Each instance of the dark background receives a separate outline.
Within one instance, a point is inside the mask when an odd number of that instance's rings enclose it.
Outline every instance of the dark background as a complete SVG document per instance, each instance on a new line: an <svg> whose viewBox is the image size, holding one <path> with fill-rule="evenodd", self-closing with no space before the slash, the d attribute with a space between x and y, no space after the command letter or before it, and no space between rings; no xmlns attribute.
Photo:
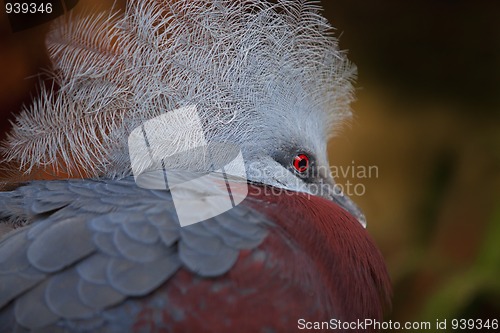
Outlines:
<svg viewBox="0 0 500 333"><path fill-rule="evenodd" d="M394 301L391 320L432 321L450 319L500 318L500 18L500 1L431 0L409 1L386 0L382 1L338 0L323 1L327 16L339 33L341 47L349 50L350 59L358 66L358 101L354 104L355 120L331 145L332 163L346 166L350 164L379 166L378 179L350 179L354 183L365 183L366 194L355 199L367 215L369 232L374 236L386 259L394 285Z"/></svg>
<svg viewBox="0 0 500 333"><path fill-rule="evenodd" d="M339 183L361 184L366 190L365 194L352 197L366 213L370 231L385 256L394 283L394 305L390 320L432 321L456 318L500 318L500 51L500 1L472 0L369 1L353 0L323 1L326 16L337 29L341 47L349 51L349 57L358 66L357 101L353 106L355 118L331 143L331 162L337 166L376 166L379 172L378 177L337 179ZM49 66L44 44L44 36L48 28L46 24L13 34L2 8L0 19L0 138L9 127L8 119L36 94L37 74ZM74 9L90 11L102 6L103 1L82 0Z"/></svg>

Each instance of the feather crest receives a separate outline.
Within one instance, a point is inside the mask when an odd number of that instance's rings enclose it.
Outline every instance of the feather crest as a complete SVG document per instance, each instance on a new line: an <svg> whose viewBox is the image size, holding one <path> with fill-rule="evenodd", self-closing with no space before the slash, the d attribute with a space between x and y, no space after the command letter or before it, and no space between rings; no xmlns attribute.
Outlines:
<svg viewBox="0 0 500 333"><path fill-rule="evenodd" d="M239 143L254 139L255 131L273 131L269 124L278 123L288 117L316 117L319 128L326 135L330 128L350 116L349 105L353 98L351 81L356 69L348 62L344 53L339 50L330 25L319 13L317 2L304 0L281 0L274 3L260 0L190 0L141 2L130 2L124 14L102 14L91 17L69 17L57 23L46 40L53 64L53 78L59 87L43 89L41 95L19 115L3 148L6 161L16 162L25 173L38 168L51 168L71 174L83 169L90 176L122 177L131 173L127 147L127 135L143 122L170 110L193 104L197 105L209 139Z"/></svg>

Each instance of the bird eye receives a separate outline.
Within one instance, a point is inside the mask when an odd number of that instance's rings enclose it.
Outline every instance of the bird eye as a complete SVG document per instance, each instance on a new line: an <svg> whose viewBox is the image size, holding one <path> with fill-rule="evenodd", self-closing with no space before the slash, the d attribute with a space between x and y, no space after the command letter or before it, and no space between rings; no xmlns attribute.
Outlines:
<svg viewBox="0 0 500 333"><path fill-rule="evenodd" d="M298 154L298 155L294 157L293 164L294 169L298 172L301 173L303 173L307 171L310 163L309 158L306 154Z"/></svg>

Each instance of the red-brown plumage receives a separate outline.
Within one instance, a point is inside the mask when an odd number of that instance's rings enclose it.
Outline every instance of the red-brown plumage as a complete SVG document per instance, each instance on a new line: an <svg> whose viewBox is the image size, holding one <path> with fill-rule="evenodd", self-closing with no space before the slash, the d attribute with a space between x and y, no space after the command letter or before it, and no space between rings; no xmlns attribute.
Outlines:
<svg viewBox="0 0 500 333"><path fill-rule="evenodd" d="M343 320L353 320L365 318L382 319L384 309L389 305L391 289L389 277L381 254L366 231L354 217L336 204L320 197L303 194L287 192L287 195L276 196L266 199L271 201L272 205L264 208L264 212L305 252L308 259L313 260L316 273L328 287L325 292L329 291L334 303L336 317ZM300 264L293 268L300 270Z"/></svg>
<svg viewBox="0 0 500 333"><path fill-rule="evenodd" d="M261 332L289 332L298 331L298 320L302 318L308 321L328 321L333 318L348 321L367 318L381 320L385 308L389 305L390 283L382 256L365 230L355 219L336 204L323 198L297 193L281 191L281 195L265 195L263 187L250 186L249 198L242 203L259 211L275 224L269 227L269 234L259 247L251 251L242 251L235 265L228 273L216 278L200 278L183 268L142 304L143 308L137 319L135 327L137 331L168 332ZM154 299L163 299L165 307L152 306Z"/></svg>

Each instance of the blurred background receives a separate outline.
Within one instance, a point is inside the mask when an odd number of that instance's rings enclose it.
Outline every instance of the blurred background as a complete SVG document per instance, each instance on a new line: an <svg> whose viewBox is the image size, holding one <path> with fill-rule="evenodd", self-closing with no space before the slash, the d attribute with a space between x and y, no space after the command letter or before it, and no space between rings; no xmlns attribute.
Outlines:
<svg viewBox="0 0 500 333"><path fill-rule="evenodd" d="M393 311L388 318L394 321L432 321L455 318L500 319L500 19L500 1L474 0L364 1L358 0L322 0L326 16L337 29L341 48L348 50L350 59L358 66L357 99L353 106L355 117L330 144L331 163L338 170L345 170L346 175L339 174L338 183L345 186L351 184L351 195L367 215L369 230L386 259L394 287ZM44 36L48 29L48 24L13 33L3 9L0 15L0 138L4 136L15 113L37 93L38 73L49 66L44 44ZM91 11L107 1L81 0L75 9ZM378 172L362 173L374 166Z"/></svg>
<svg viewBox="0 0 500 333"><path fill-rule="evenodd" d="M368 228L385 256L394 286L393 310L390 319L401 321L426 320L433 322L447 318L500 319L500 19L500 1L472 0L367 1L355 0L323 0L329 21L337 28L341 47L349 50L349 57L358 66L357 101L353 106L355 117L352 123L330 144L333 165L377 166L379 174L367 179L359 177L339 179L340 183L364 184L366 192L354 198L367 215Z"/></svg>

